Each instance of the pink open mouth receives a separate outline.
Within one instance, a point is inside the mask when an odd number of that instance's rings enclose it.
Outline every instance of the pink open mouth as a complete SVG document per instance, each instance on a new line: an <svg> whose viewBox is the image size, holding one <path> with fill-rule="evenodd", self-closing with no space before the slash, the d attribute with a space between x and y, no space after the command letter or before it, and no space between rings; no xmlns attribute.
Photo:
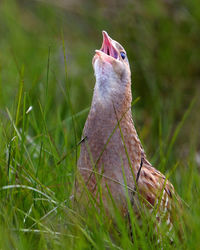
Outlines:
<svg viewBox="0 0 200 250"><path fill-rule="evenodd" d="M114 57L112 58L118 59L118 53L114 46L112 44L112 39L108 36L107 32L103 31L102 34L103 32L103 41L102 46L100 50L101 51L108 55L109 56Z"/></svg>

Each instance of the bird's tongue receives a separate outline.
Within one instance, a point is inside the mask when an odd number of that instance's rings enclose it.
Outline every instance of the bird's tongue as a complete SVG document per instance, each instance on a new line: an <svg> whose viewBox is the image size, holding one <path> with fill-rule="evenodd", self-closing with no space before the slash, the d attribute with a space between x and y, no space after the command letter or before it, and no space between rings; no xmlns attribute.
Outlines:
<svg viewBox="0 0 200 250"><path fill-rule="evenodd" d="M109 56L110 56L116 59L118 58L118 54L116 50L112 44L112 39L108 36L107 32L103 31L102 34L103 32L103 41L102 46L100 50Z"/></svg>

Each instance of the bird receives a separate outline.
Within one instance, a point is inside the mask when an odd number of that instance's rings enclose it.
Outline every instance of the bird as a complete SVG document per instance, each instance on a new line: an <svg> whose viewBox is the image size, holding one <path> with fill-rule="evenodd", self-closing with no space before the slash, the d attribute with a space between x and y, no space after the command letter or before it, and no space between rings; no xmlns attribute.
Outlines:
<svg viewBox="0 0 200 250"><path fill-rule="evenodd" d="M156 211L156 220L158 224L164 221L170 233L173 227L173 212L175 200L179 201L173 186L167 178L162 173L152 166L148 160L136 130L131 109L132 102L131 79L131 72L127 54L125 50L120 43L112 39L106 31L102 31L103 36L103 40L101 48L95 52L92 62L94 73L96 79L91 106L83 131L82 136L80 154L77 166L79 177L76 186L79 200L84 192L81 192L81 183L84 184L88 191L99 200L98 196L99 184L101 188L102 199L106 209L110 210L109 193L111 194L114 201L123 216L128 216L128 209L126 191L131 202L132 209L137 217L140 217L141 209L146 209L150 214Z"/></svg>

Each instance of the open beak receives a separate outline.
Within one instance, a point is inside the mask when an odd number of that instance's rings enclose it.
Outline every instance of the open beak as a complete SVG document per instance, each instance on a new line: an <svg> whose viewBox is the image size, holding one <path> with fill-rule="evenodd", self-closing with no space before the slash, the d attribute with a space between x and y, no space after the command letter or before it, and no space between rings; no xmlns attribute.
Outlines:
<svg viewBox="0 0 200 250"><path fill-rule="evenodd" d="M106 31L102 31L103 37L103 42L100 50L97 50L95 51L97 55L101 56L102 54L102 56L106 54L106 55L115 59L118 59L118 53L116 49L113 45L113 41L109 36Z"/></svg>

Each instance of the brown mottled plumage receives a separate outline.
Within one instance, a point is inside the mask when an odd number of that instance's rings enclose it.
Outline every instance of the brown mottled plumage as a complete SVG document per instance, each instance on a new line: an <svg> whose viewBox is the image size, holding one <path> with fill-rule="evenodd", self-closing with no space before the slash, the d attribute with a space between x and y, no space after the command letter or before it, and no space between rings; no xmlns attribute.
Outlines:
<svg viewBox="0 0 200 250"><path fill-rule="evenodd" d="M162 216L170 228L172 227L171 219L171 212L173 204L174 189L171 183L166 179L164 175L154 168L151 165L147 160L139 139L132 119L131 106L132 99L131 86L131 74L128 60L124 48L117 42L111 39L105 31L103 31L103 43L101 49L96 51L93 60L93 66L95 73L96 81L91 108L83 131L83 138L85 138L81 144L81 148L80 157L78 163L78 169L90 192L96 195L97 189L97 178L101 184L104 204L108 209L109 203L107 185L116 203L124 215L127 215L127 205L124 186L126 182L135 213L138 214L142 204L151 212L156 205L160 205L156 216L159 222ZM77 186L78 193L80 193L80 183Z"/></svg>

